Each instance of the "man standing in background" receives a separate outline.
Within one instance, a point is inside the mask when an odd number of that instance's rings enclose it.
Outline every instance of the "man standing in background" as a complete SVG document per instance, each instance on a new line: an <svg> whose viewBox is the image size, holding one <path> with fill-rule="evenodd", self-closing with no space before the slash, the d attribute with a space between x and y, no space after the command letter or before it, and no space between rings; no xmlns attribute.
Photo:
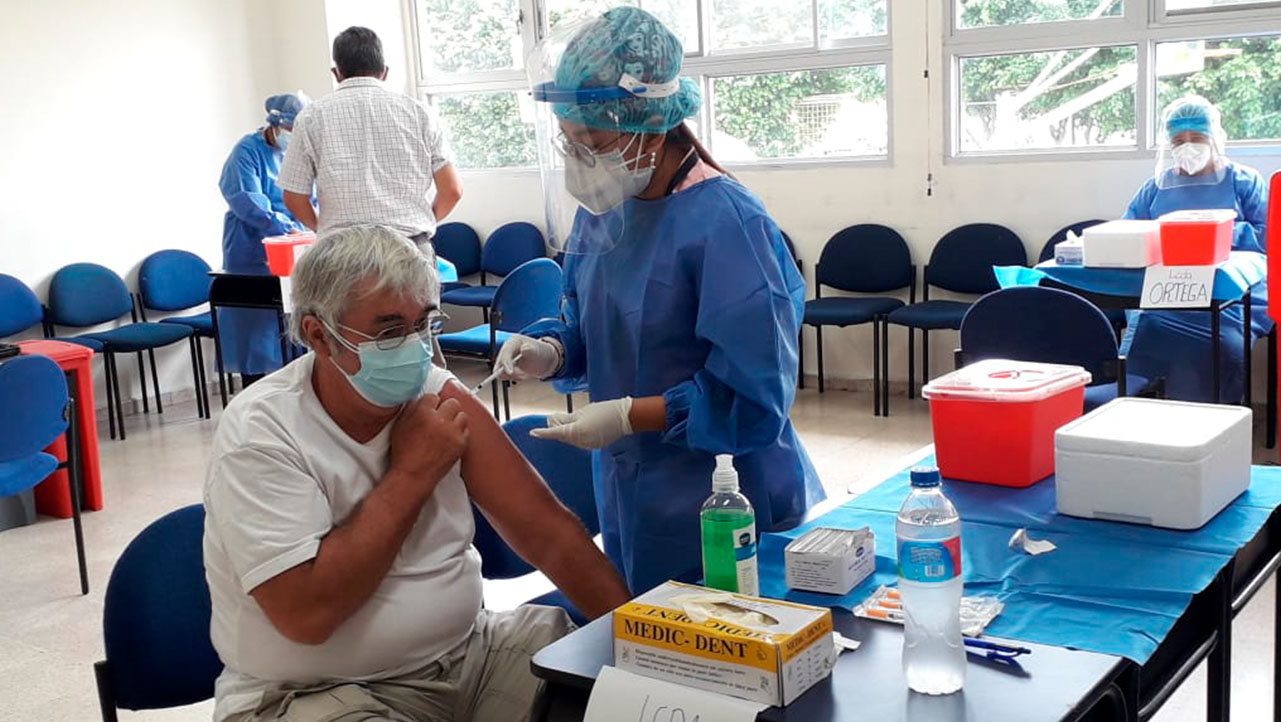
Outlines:
<svg viewBox="0 0 1281 722"><path fill-rule="evenodd" d="M461 197L461 184L452 162L452 153L437 115L423 103L383 86L387 74L381 42L371 29L351 26L334 39L332 51L334 77L340 82L335 92L311 104L295 121L293 142L285 156L279 177L286 206L300 222L320 233L347 226L371 224L389 226L411 238L421 249L434 234L437 223L449 214ZM318 197L319 219L310 199L314 182ZM434 186L434 200L428 200Z"/></svg>

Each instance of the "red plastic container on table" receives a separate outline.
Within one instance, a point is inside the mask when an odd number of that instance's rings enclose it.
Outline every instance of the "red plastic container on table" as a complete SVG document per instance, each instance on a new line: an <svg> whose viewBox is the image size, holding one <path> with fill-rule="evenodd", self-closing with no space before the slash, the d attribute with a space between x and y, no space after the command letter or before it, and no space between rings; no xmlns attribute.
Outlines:
<svg viewBox="0 0 1281 722"><path fill-rule="evenodd" d="M1209 210L1186 210L1160 215L1162 263L1167 266L1196 266L1217 265L1229 259L1233 239L1236 212L1228 209Z"/></svg>
<svg viewBox="0 0 1281 722"><path fill-rule="evenodd" d="M934 380L923 389L923 396L930 400L936 456L941 473L947 478L1012 487L1028 487L1054 473L1055 432L1059 427L1083 415L1085 386L1093 379L1082 367L995 359L978 362Z"/></svg>
<svg viewBox="0 0 1281 722"><path fill-rule="evenodd" d="M290 235L266 237L262 242L264 246L269 269L272 274L279 277L286 277L291 275L297 258L301 255L305 248L315 242L316 238L315 233L299 233Z"/></svg>

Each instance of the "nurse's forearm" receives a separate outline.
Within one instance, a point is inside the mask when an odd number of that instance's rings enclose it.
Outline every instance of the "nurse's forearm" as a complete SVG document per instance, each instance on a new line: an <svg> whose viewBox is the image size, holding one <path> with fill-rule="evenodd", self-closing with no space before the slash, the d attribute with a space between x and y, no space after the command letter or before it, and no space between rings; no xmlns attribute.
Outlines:
<svg viewBox="0 0 1281 722"><path fill-rule="evenodd" d="M661 396L654 396L650 397L634 398L629 416L629 420L634 432L660 432L666 430L666 411L665 398Z"/></svg>
<svg viewBox="0 0 1281 722"><path fill-rule="evenodd" d="M284 190L283 195L284 203L296 220L308 228L313 230L317 229L317 217L309 196Z"/></svg>

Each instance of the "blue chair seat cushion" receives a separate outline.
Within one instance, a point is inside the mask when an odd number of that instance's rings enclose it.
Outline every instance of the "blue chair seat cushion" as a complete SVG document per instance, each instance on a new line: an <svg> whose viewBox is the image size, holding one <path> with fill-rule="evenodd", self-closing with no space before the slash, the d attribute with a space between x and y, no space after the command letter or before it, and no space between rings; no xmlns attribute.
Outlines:
<svg viewBox="0 0 1281 722"><path fill-rule="evenodd" d="M85 334L80 337L98 340L103 344L104 350L114 353L128 353L162 347L189 337L193 334L192 327L169 323L135 323L108 331Z"/></svg>
<svg viewBox="0 0 1281 722"><path fill-rule="evenodd" d="M442 294L448 293L455 290L472 287L470 283L462 281L447 281L442 284L442 288L441 290Z"/></svg>
<svg viewBox="0 0 1281 722"><path fill-rule="evenodd" d="M590 620L558 589L528 600L527 604L550 606L563 608L567 612L574 623L580 627L585 626Z"/></svg>
<svg viewBox="0 0 1281 722"><path fill-rule="evenodd" d="M828 297L805 302L804 323L811 325L828 325L841 326L856 325L871 322L876 316L886 314L904 306L904 302L897 299L880 297L866 298Z"/></svg>
<svg viewBox="0 0 1281 722"><path fill-rule="evenodd" d="M453 333L443 334L437 337L443 351L487 356L491 353L490 336L490 328L488 324L482 324L463 331ZM495 335L495 344L493 348L495 352L511 337L511 333L499 331Z"/></svg>
<svg viewBox="0 0 1281 722"><path fill-rule="evenodd" d="M928 330L945 329L959 330L963 319L972 304L968 302L933 300L905 306L889 314L888 321L893 324Z"/></svg>
<svg viewBox="0 0 1281 722"><path fill-rule="evenodd" d="M442 294L441 301L452 305L475 307L487 307L492 306L494 297L498 287L490 285L470 286L447 291Z"/></svg>
<svg viewBox="0 0 1281 722"><path fill-rule="evenodd" d="M1089 412L1117 398L1118 394L1118 385L1113 382L1086 387L1085 392L1085 411ZM1147 387L1150 382L1147 378L1133 374L1127 373L1126 377L1127 385L1127 396L1134 396Z"/></svg>
<svg viewBox="0 0 1281 722"><path fill-rule="evenodd" d="M78 337L55 337L48 340L70 343L83 346L89 348L97 353L101 353L104 348L104 344L96 339L82 336Z"/></svg>
<svg viewBox="0 0 1281 722"><path fill-rule="evenodd" d="M209 312L187 316L165 318L160 320L159 323L166 324L172 324L184 326L191 328L197 335L208 338L213 338L213 322Z"/></svg>
<svg viewBox="0 0 1281 722"><path fill-rule="evenodd" d="M52 474L57 467L59 462L54 456L43 452L37 452L31 456L6 462L0 462L0 497L9 496L20 493L35 486Z"/></svg>

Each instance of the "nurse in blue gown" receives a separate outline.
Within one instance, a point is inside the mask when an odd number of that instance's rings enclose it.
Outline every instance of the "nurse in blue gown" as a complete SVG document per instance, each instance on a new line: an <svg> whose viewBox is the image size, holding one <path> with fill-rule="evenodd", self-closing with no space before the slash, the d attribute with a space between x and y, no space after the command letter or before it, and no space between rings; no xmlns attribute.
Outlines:
<svg viewBox="0 0 1281 722"><path fill-rule="evenodd" d="M1226 139L1217 108L1200 96L1190 96L1173 101L1163 114L1164 143L1156 174L1137 191L1124 217L1151 220L1178 210L1227 209L1236 212L1233 250L1266 253L1265 238L1267 183L1257 170L1227 159L1224 149ZM1128 371L1151 380L1164 377L1167 398L1207 402L1214 401L1211 355L1212 342L1210 312L1142 312L1128 335ZM1245 390L1243 333L1251 334L1252 343L1272 329L1266 311L1267 296L1265 284L1259 284L1252 295L1252 316L1247 330L1243 322L1244 309L1239 305L1224 312L1221 327L1221 402L1240 403Z"/></svg>
<svg viewBox="0 0 1281 722"><path fill-rule="evenodd" d="M555 79L534 77L534 98L548 122L539 129L557 158L543 167L559 185L546 185L550 203L561 186L573 195L572 230L557 228L558 214L549 210L550 236L566 237L563 317L542 322L504 344L495 368L508 379L551 378L562 391L586 388L593 403L571 414L556 414L536 435L594 450L597 503L605 549L637 594L671 578L693 581L701 576L699 510L710 493L715 454L733 454L742 490L754 505L758 532L791 528L825 494L789 417L798 371L797 341L806 288L774 222L758 198L718 167L683 122L697 113L701 99L696 83L679 75L683 52L679 40L651 14L628 7L612 9L572 32L562 57L542 62Z"/></svg>
<svg viewBox="0 0 1281 722"><path fill-rule="evenodd" d="M223 267L228 273L269 274L262 238L306 230L292 216L285 206L277 178L284 153L289 143L294 120L308 100L299 93L272 96L266 100L266 125L240 139L225 162L219 183L220 190L229 207L224 220L223 243ZM218 311L219 333L225 371L241 374L244 383L248 384L281 367L280 333L276 312L268 310L226 308Z"/></svg>

